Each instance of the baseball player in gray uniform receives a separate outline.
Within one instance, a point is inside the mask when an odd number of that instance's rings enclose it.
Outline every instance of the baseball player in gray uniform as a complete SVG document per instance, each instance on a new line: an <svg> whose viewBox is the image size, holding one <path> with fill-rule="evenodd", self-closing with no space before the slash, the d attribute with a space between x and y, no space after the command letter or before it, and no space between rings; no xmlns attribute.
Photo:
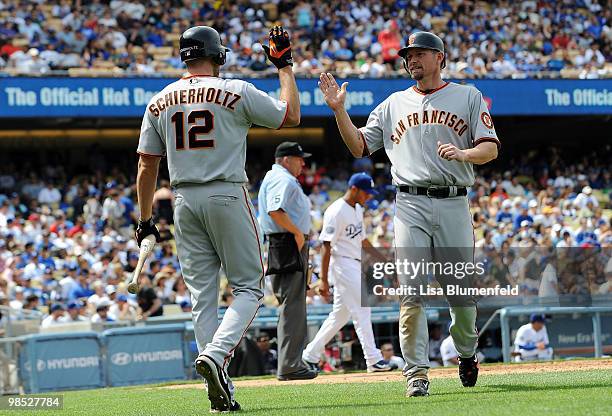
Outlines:
<svg viewBox="0 0 612 416"><path fill-rule="evenodd" d="M197 372L205 378L212 411L233 411L241 408L233 397L233 386L226 372L229 361L260 306L263 274L261 235L245 185L248 181L245 170L247 133L252 124L273 128L298 125L300 121L299 97L292 68L291 48L288 34L279 26L270 31L270 46L264 46L267 56L278 69L281 88L279 101L241 80L219 78L219 67L224 64L227 49L222 45L219 34L210 27L198 26L185 30L180 39L180 54L187 67L188 75L169 85L151 99L144 114L138 148L139 158L137 189L141 216L136 233L139 245L148 234L159 235L152 219L152 201L161 156L166 156L170 178L175 194L174 218L177 249L184 280L192 296L194 329L199 352L195 364ZM217 319L219 271L222 266L236 297L219 324Z"/></svg>
<svg viewBox="0 0 612 416"><path fill-rule="evenodd" d="M366 126L358 129L352 122L344 106L347 83L339 87L331 74L321 74L319 84L328 105L334 112L343 141L355 157L366 156L384 147L392 165L392 178L398 189L394 222L396 254L399 258L400 248L460 248L460 260L473 261L473 228L466 194L474 179L473 165L487 163L497 157L499 142L486 104L480 92L475 88L441 80L441 70L445 65L444 43L438 36L427 32L418 32L411 35L407 46L399 51L406 69L417 83L405 90L394 93L375 108L369 116ZM407 379L407 396L425 396L429 394L428 371L429 367L427 322L422 300L417 297L405 296L401 298L400 319L400 339L403 356L406 362L403 372ZM475 300L465 298L458 304L450 300L452 324L450 332L459 354L459 375L463 385L469 387L476 385L478 365L475 355L477 341Z"/></svg>

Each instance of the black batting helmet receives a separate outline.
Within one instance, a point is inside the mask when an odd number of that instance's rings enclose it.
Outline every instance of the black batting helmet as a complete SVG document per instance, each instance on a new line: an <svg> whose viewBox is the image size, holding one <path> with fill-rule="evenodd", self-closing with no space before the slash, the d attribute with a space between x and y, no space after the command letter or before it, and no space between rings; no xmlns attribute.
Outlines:
<svg viewBox="0 0 612 416"><path fill-rule="evenodd" d="M445 55L444 44L441 38L434 34L429 32L415 32L409 36L408 45L405 47L399 50L398 55L405 60L409 49L414 48L421 48L435 50L444 54ZM443 68L446 66L446 56L444 58L440 67Z"/></svg>
<svg viewBox="0 0 612 416"><path fill-rule="evenodd" d="M181 35L179 43L180 50L179 50L181 61L185 62L196 59L203 58L211 58L216 64L221 65L225 64L227 48L222 45L219 33L213 28L206 26L196 26L188 29Z"/></svg>

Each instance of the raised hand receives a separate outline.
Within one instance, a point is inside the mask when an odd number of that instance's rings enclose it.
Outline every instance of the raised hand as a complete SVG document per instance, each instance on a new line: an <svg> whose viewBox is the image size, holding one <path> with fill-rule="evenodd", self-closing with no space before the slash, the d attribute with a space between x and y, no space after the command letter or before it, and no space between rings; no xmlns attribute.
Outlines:
<svg viewBox="0 0 612 416"><path fill-rule="evenodd" d="M334 112L343 108L346 96L346 88L349 82L344 82L340 88L333 76L329 73L322 73L318 84L320 89L323 94L326 103Z"/></svg>
<svg viewBox="0 0 612 416"><path fill-rule="evenodd" d="M293 65L292 53L290 40L288 32L284 30L282 26L275 26L270 30L269 37L269 46L263 44L262 46L267 57L278 69Z"/></svg>

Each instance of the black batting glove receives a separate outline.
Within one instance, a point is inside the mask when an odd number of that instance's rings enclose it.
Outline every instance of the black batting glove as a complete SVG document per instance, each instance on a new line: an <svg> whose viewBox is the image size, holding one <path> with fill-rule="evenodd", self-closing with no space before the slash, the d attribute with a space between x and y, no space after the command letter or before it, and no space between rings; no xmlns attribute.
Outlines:
<svg viewBox="0 0 612 416"><path fill-rule="evenodd" d="M269 46L263 45L262 46L267 57L278 69L293 65L293 60L291 52L291 46L288 32L284 30L282 26L274 26L271 30L269 36Z"/></svg>
<svg viewBox="0 0 612 416"><path fill-rule="evenodd" d="M137 241L139 248L144 238L150 235L154 235L156 239L156 242L159 242L161 238L158 230L151 216L147 221L140 219L137 227L135 233L135 237Z"/></svg>

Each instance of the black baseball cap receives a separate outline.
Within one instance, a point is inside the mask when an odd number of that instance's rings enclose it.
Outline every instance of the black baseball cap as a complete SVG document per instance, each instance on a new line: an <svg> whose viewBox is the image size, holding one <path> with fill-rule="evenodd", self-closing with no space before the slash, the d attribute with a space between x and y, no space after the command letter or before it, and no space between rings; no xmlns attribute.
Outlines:
<svg viewBox="0 0 612 416"><path fill-rule="evenodd" d="M302 148L298 143L294 142L283 142L276 147L275 153L275 157L294 156L305 158L311 157L312 154L304 152Z"/></svg>

